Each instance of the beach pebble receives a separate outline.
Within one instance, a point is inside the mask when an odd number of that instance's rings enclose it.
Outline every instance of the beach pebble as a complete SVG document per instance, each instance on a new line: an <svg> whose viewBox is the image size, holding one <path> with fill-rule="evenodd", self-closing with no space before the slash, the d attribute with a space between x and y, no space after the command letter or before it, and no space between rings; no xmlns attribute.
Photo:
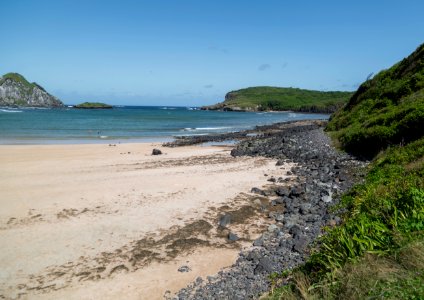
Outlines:
<svg viewBox="0 0 424 300"><path fill-rule="evenodd" d="M228 235L228 240L231 241L236 241L240 238L235 234L230 232Z"/></svg>
<svg viewBox="0 0 424 300"><path fill-rule="evenodd" d="M274 224L272 224L268 226L268 230L269 232L273 232L278 229L278 226Z"/></svg>
<svg viewBox="0 0 424 300"><path fill-rule="evenodd" d="M266 194L263 190L256 187L254 187L251 189L251 193L255 193L256 194L266 196Z"/></svg>
<svg viewBox="0 0 424 300"><path fill-rule="evenodd" d="M222 227L226 227L229 223L230 225L231 219L231 215L229 214L224 214L226 215L222 215L219 219L219 226Z"/></svg>
<svg viewBox="0 0 424 300"><path fill-rule="evenodd" d="M254 272L255 274L265 272L269 273L273 272L274 268L274 265L272 261L267 257L264 257L260 259L258 264Z"/></svg>
<svg viewBox="0 0 424 300"><path fill-rule="evenodd" d="M178 268L178 272L183 272L181 273L186 272L190 272L191 270L192 269L188 266L184 265L185 266L180 266L182 267Z"/></svg>
<svg viewBox="0 0 424 300"><path fill-rule="evenodd" d="M162 151L158 149L157 150L156 148L152 150L152 155L161 155L162 153Z"/></svg>

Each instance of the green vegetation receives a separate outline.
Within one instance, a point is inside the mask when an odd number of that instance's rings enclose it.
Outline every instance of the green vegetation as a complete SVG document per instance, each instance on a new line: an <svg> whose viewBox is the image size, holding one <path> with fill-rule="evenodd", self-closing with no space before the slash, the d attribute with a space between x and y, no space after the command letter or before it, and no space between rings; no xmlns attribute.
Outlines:
<svg viewBox="0 0 424 300"><path fill-rule="evenodd" d="M375 158L364 183L356 186L348 193L344 195L340 206L346 210L343 216L343 222L341 226L327 229L327 234L322 237L307 263L292 273L289 285L276 291L270 299L278 295L285 299L360 299L421 299L424 295L424 138L403 146L392 147Z"/></svg>
<svg viewBox="0 0 424 300"><path fill-rule="evenodd" d="M321 112L326 113L333 112L347 102L349 98L354 93L348 92L341 92L337 91L329 92L317 91L294 88L266 87L251 87L245 89L229 92L226 96L224 102L215 105L204 107L204 109L237 110L247 110L260 111L275 110L273 111L289 110L307 112Z"/></svg>
<svg viewBox="0 0 424 300"><path fill-rule="evenodd" d="M343 149L373 159L363 183L357 185L342 197L340 205L336 209L340 210L343 223L339 226L326 229L326 233L315 246L307 263L288 274L275 275L273 279L276 284L284 281L289 282L286 286L275 289L268 299L424 299L424 116L424 65L423 60L424 48L422 44L413 54L388 70L381 72L374 78L363 83L344 108L333 115L327 128Z"/></svg>
<svg viewBox="0 0 424 300"><path fill-rule="evenodd" d="M111 109L114 107L112 106L104 103L94 102L86 102L79 104L75 106L74 107L78 109Z"/></svg>
<svg viewBox="0 0 424 300"><path fill-rule="evenodd" d="M17 73L8 73L4 75L0 78L0 86L6 79L10 79L16 82L22 83L24 86L28 87L32 87L32 84L26 80L23 76Z"/></svg>
<svg viewBox="0 0 424 300"><path fill-rule="evenodd" d="M43 88L34 82L32 83L28 82L23 76L17 73L8 73L0 77L0 85L2 85L7 79L11 79L13 81L21 84L26 88L26 92L29 94L31 94L34 87L37 87L45 91Z"/></svg>
<svg viewBox="0 0 424 300"><path fill-rule="evenodd" d="M18 73L8 73L0 77L0 85L3 84L6 79L10 79L14 81L14 82L21 83L24 87L28 89L28 93L32 93L33 88L37 87L38 88L45 92L46 92L45 89L35 82L29 83L24 77Z"/></svg>
<svg viewBox="0 0 424 300"><path fill-rule="evenodd" d="M423 136L424 112L424 43L411 55L389 69L381 72L372 79L363 83L344 108L331 117L328 127L328 131L336 131L336 138L340 141L342 149L357 154L372 157L388 146L412 141Z"/></svg>

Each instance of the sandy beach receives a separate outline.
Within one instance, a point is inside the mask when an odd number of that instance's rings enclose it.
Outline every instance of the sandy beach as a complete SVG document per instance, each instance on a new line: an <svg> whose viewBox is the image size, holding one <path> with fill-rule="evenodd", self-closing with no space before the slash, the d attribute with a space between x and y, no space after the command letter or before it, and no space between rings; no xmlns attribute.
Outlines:
<svg viewBox="0 0 424 300"><path fill-rule="evenodd" d="M290 166L275 166L275 159L241 157L235 158L230 155L230 148L223 146L164 148L157 144L138 143L113 145L101 144L0 146L0 248L0 298L13 299L114 299L120 297L127 299L163 299L164 295L171 295L199 277L205 278L231 265L243 247L248 247L270 221L259 215L261 201L269 201L249 192L251 187L267 185L266 175L281 177ZM229 228L218 227L219 219L227 211L234 216ZM241 238L235 242L227 241L230 230ZM151 156L152 148L161 148L163 155Z"/></svg>

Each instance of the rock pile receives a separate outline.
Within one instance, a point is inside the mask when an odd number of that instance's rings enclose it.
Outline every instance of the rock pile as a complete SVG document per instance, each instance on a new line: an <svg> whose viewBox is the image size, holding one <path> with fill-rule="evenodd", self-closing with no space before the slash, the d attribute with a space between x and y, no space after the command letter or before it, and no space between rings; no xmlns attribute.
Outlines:
<svg viewBox="0 0 424 300"><path fill-rule="evenodd" d="M340 218L329 212L329 208L338 202L340 194L344 192L361 179L363 167L366 163L357 160L353 157L339 152L332 147L328 136L323 132L323 122L304 123L295 123L283 129L270 131L266 128L265 132L242 142L230 152L234 157L243 155L272 157L278 159L277 166L282 165L286 162L295 162L296 166L286 173L291 177L285 179L267 178L271 185L266 189L253 188L252 192L270 197L271 205L278 208L269 213L269 217L274 219L275 223L269 226L267 231L253 243L253 247L246 251L242 251L234 265L226 271L221 271L215 277L209 276L205 281L200 279L178 292L174 299L247 299L256 297L270 288L269 275L273 272L292 268L304 262L309 253L309 246L321 234L323 226L333 226L341 222ZM225 224L226 220L222 218L221 222Z"/></svg>

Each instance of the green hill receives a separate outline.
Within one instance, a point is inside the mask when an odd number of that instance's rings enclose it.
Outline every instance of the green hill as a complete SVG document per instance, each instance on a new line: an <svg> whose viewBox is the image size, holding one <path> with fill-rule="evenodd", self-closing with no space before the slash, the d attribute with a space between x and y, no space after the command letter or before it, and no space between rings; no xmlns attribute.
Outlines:
<svg viewBox="0 0 424 300"><path fill-rule="evenodd" d="M321 237L306 264L292 272L286 272L278 277L289 284L279 289L267 299L424 299L424 43L405 59L363 83L345 106L332 116L327 129L341 148L360 156L372 159L364 180L343 196L337 208L342 219L341 225L327 230L326 234Z"/></svg>
<svg viewBox="0 0 424 300"><path fill-rule="evenodd" d="M295 88L267 87L251 87L230 92L226 94L224 102L201 108L207 110L223 110L246 111L265 111L272 110L276 111L289 110L305 112L319 112L326 113L333 112L344 104L353 93L349 92L331 91L327 92L301 89Z"/></svg>
<svg viewBox="0 0 424 300"><path fill-rule="evenodd" d="M371 157L388 146L407 143L423 136L424 132L424 43L415 52L392 67L377 74L374 78L363 83L349 101L346 106L331 117L328 127L328 131L336 131L336 137L340 142L342 148L356 154Z"/></svg>

